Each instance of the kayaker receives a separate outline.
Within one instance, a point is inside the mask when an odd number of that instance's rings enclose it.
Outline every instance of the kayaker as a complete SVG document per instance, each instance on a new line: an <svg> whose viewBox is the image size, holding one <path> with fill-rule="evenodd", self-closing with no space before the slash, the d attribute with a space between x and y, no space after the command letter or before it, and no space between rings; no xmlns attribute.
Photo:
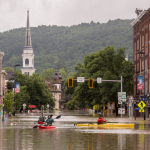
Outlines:
<svg viewBox="0 0 150 150"><path fill-rule="evenodd" d="M46 118L43 114L42 112L41 116L40 116L38 121L40 121L44 122Z"/></svg>
<svg viewBox="0 0 150 150"><path fill-rule="evenodd" d="M105 118L100 117L102 116L100 115L99 115L99 118L97 122L99 124L104 124L102 123L107 121L103 119Z"/></svg>
<svg viewBox="0 0 150 150"><path fill-rule="evenodd" d="M54 119L51 117L54 115L49 115L47 121L46 119L45 124L48 124L45 126L52 126L52 122L54 122Z"/></svg>

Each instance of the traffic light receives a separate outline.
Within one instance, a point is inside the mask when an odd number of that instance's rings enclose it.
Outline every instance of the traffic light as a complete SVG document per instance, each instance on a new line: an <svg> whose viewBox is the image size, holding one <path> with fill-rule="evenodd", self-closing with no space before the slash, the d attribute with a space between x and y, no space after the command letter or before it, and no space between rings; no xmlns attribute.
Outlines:
<svg viewBox="0 0 150 150"><path fill-rule="evenodd" d="M89 80L88 84L89 88L93 88L93 78L89 78Z"/></svg>
<svg viewBox="0 0 150 150"><path fill-rule="evenodd" d="M73 87L73 78L68 78L68 87Z"/></svg>

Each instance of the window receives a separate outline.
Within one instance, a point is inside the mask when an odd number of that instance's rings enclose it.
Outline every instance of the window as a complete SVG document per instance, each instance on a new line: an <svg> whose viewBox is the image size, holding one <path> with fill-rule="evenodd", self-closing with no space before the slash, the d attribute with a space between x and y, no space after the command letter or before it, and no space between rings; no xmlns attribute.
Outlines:
<svg viewBox="0 0 150 150"><path fill-rule="evenodd" d="M29 59L25 59L25 65L28 66L29 66Z"/></svg>
<svg viewBox="0 0 150 150"><path fill-rule="evenodd" d="M59 85L59 89L62 89L60 87L62 86Z"/></svg>
<svg viewBox="0 0 150 150"><path fill-rule="evenodd" d="M28 72L23 73L29 75L29 72Z"/></svg>

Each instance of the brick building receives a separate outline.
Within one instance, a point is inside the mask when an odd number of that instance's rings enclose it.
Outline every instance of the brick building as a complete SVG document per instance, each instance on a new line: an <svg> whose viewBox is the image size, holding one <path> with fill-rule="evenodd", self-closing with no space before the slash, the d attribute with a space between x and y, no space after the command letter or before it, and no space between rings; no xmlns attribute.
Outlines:
<svg viewBox="0 0 150 150"><path fill-rule="evenodd" d="M149 45L150 39L150 8L146 10L144 10L136 8L135 13L137 14L137 18L131 23L131 25L133 28L133 62L135 69L134 79L133 96L135 96L137 100L138 99L142 96L144 95L144 89L140 90L137 86L137 76L143 76L144 79L144 55L142 54L137 54L138 51L141 51L145 53L145 94L148 92L150 92L150 43Z"/></svg>

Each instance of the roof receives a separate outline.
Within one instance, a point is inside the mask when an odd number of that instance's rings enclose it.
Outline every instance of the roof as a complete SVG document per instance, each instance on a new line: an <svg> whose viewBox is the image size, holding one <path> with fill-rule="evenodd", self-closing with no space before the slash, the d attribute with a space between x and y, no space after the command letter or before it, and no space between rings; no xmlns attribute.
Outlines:
<svg viewBox="0 0 150 150"><path fill-rule="evenodd" d="M6 74L5 80L9 80L9 78L13 76L14 72L7 72L7 76Z"/></svg>
<svg viewBox="0 0 150 150"><path fill-rule="evenodd" d="M140 20L148 11L149 10L145 10L143 11L139 14L139 15L131 24L131 25L133 28L135 24L136 25Z"/></svg>
<svg viewBox="0 0 150 150"><path fill-rule="evenodd" d="M59 71L55 71L53 75L52 76L53 79L56 75L59 79L62 79L61 75Z"/></svg>

